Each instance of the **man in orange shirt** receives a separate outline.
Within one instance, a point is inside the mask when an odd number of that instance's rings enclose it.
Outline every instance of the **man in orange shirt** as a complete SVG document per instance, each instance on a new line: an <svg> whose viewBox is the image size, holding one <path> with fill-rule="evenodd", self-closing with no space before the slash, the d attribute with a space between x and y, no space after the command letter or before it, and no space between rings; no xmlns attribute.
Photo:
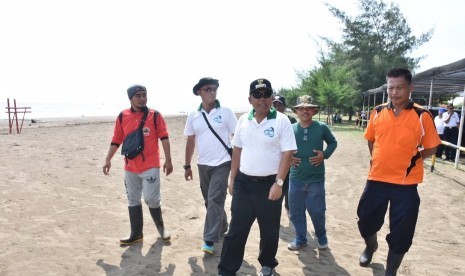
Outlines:
<svg viewBox="0 0 465 276"><path fill-rule="evenodd" d="M147 91L145 87L141 85L135 85L128 88L127 92L131 105L131 107L121 112L116 121L112 141L103 168L103 173L108 176L111 166L111 160L119 147L132 132L138 129L142 121L145 120L142 125L143 140L144 144L142 152L133 158L129 157L125 157L124 180L128 201L128 206L131 229L129 237L120 240L120 245L129 245L143 240L143 218L141 198L143 196L161 237L165 241L170 241L170 236L164 225L161 208L160 179L160 162L158 140L160 140L165 154L165 162L163 166L163 171L167 176L172 172L173 168L171 161L170 146L167 127L162 115L157 111L147 108Z"/></svg>
<svg viewBox="0 0 465 276"><path fill-rule="evenodd" d="M371 114L365 135L372 158L365 189L360 199L357 211L359 232L366 242L366 247L360 257L359 262L361 266L368 266L372 259L374 252L378 249L377 234L383 224L388 205L390 205L389 218L390 233L386 237L389 249L385 275L396 275L404 255L409 249L412 243L419 209L420 200L416 186L423 181L423 160L434 154L437 147L441 142L436 131L432 115L428 110L414 103L410 98L413 89L412 76L409 70L400 68L390 70L387 74L387 90L389 98L389 102L376 107Z"/></svg>

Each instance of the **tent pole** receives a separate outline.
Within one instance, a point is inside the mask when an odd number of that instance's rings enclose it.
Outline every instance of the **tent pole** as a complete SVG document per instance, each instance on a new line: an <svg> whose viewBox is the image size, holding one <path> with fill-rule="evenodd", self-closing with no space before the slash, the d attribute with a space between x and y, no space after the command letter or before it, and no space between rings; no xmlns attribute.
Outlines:
<svg viewBox="0 0 465 276"><path fill-rule="evenodd" d="M464 87L464 97L462 100L461 115L458 138L457 146L461 147L461 144L463 133L464 120L465 112L465 85ZM460 158L460 149L457 149L456 152L455 163L454 168L458 169L459 162Z"/></svg>
<svg viewBox="0 0 465 276"><path fill-rule="evenodd" d="M428 109L431 109L432 107L432 100L433 90L434 78L432 78L431 81L430 88L429 101L428 105Z"/></svg>

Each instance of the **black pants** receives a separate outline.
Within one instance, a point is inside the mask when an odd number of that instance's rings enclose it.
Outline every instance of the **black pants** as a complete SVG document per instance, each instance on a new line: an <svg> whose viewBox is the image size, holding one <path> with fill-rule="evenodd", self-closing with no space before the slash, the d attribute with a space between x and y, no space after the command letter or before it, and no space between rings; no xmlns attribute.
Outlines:
<svg viewBox="0 0 465 276"><path fill-rule="evenodd" d="M458 127L454 127L450 128L449 127L445 127L444 132L444 139L448 142L453 143L451 144L457 145L458 135ZM456 149L446 146L445 149L445 155L447 160L455 160L455 157Z"/></svg>
<svg viewBox="0 0 465 276"><path fill-rule="evenodd" d="M441 145L438 145L437 149L436 154L435 154L437 158L442 158L442 155L444 151L444 145L440 144ZM440 139L443 141L445 141L444 134L439 134Z"/></svg>
<svg viewBox="0 0 465 276"><path fill-rule="evenodd" d="M368 180L364 191L358 204L357 214L359 218L358 225L360 233L363 238L367 238L378 232L383 225L386 212L389 204L389 221L390 231L386 238L390 250L397 254L403 254L408 251L412 243L419 211L420 200L417 189L417 185L400 185Z"/></svg>
<svg viewBox="0 0 465 276"><path fill-rule="evenodd" d="M234 190L231 205L231 219L228 232L224 239L221 255L221 259L218 266L219 274L225 276L234 275L240 269L244 256L245 245L253 223L257 219L260 231L260 248L257 249L259 253L258 260L262 266L273 268L277 266L278 262L275 257L277 252L279 239L280 220L282 207L282 199L274 201L268 199L270 189L275 181L274 177L261 181L253 181L239 172L234 181Z"/></svg>

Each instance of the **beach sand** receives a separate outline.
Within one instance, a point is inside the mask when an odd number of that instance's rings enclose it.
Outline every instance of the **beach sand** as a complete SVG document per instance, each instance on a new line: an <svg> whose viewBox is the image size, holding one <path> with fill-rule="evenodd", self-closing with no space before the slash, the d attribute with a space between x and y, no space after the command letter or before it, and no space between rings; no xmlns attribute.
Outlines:
<svg viewBox="0 0 465 276"><path fill-rule="evenodd" d="M205 209L199 186L197 170L194 165L194 181L186 182L183 175L185 140L183 133L185 116L165 118L169 128L174 170L171 175L162 177L162 205L165 223L172 235L171 244L164 244L159 237L146 205L144 205L144 242L127 247L119 247L119 239L130 232L123 178L123 160L119 154L114 156L110 176L103 176L102 168L112 134L114 118L82 118L71 120L44 121L34 124L25 123L21 134L9 135L4 123L0 129L0 226L0 275L216 275L222 243L215 244L215 255L205 256L201 249ZM383 275L387 252L385 238L388 228L388 220L378 235L380 245L369 268L363 268L358 265L358 258L365 246L358 232L356 210L359 198L363 190L370 158L362 131L354 128L350 131L334 131L339 147L326 163L327 229L330 249L318 251L312 225L308 218L309 246L298 252L288 251L287 244L294 238L294 230L287 217L282 215L279 247L277 257L279 264L275 275ZM414 241L401 266L398 275L465 275L465 171L454 169L452 163L436 162L434 174L429 171L431 162L427 160L424 183L420 185L421 207ZM238 275L257 275L261 266L257 260L259 244L258 226L254 224L247 243L243 264ZM231 198L228 194L226 206L228 215Z"/></svg>

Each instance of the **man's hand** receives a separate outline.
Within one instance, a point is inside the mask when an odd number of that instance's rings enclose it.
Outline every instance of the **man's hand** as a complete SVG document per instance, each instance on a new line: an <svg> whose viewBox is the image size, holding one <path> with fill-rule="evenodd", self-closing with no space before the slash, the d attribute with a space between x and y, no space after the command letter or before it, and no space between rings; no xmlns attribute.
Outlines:
<svg viewBox="0 0 465 276"><path fill-rule="evenodd" d="M173 169L173 165L172 164L171 159L167 160L166 160L163 166L163 171L165 174L167 176L172 173Z"/></svg>
<svg viewBox="0 0 465 276"><path fill-rule="evenodd" d="M230 179L229 182L228 187L228 191L231 196L233 196L234 184L234 179Z"/></svg>
<svg viewBox="0 0 465 276"><path fill-rule="evenodd" d="M274 201L280 199L282 194L282 187L274 183L270 189L269 195L268 199Z"/></svg>
<svg viewBox="0 0 465 276"><path fill-rule="evenodd" d="M187 169L185 169L184 176L185 176L185 180L188 181L193 179L193 176L191 168Z"/></svg>
<svg viewBox="0 0 465 276"><path fill-rule="evenodd" d="M301 158L296 157L292 156L291 165L295 167L298 167L299 166L301 162Z"/></svg>
<svg viewBox="0 0 465 276"><path fill-rule="evenodd" d="M324 160L323 152L319 150L313 150L317 155L313 157L310 157L309 160L310 164L317 166L321 164Z"/></svg>
<svg viewBox="0 0 465 276"><path fill-rule="evenodd" d="M104 175L108 175L111 167L111 160L106 160L104 165L103 167L103 171Z"/></svg>

